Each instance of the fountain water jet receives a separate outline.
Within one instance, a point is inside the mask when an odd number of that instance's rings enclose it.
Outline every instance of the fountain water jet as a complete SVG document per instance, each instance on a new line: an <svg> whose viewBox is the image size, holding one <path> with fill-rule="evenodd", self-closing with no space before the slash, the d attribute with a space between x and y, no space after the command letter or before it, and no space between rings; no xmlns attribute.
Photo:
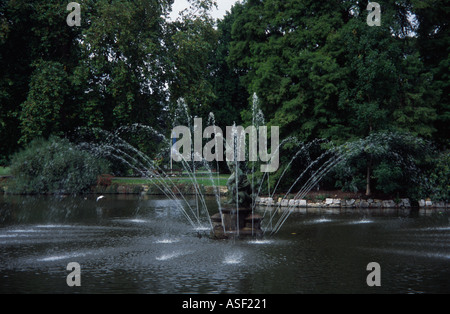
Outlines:
<svg viewBox="0 0 450 314"><path fill-rule="evenodd" d="M307 144L303 144L293 137L285 139L276 147L272 147L272 153L278 154L285 144L300 146L284 168L274 187L270 193L269 173L265 172L259 183L255 184L254 178L255 168L259 162L252 161L250 169L247 162L240 162L237 157L237 153L242 142L238 137L244 135L236 130L235 124L231 132L232 138L227 138L223 143L226 149L232 149L234 156L234 161L226 163L232 173L227 183L228 191L228 201L222 205L219 184L219 163L216 158L217 183L213 176L211 164L202 156L192 156L195 150L191 145L191 158L189 162L180 155L181 164L194 189L195 205L191 206L177 185L169 175L148 156L121 138L121 132L134 132L138 130L143 130L157 137L158 141L162 142L166 148L172 149L171 139L165 136L151 127L139 124L135 124L128 127L122 127L113 133L98 129L92 129L86 130L94 135L90 138L101 139L99 143L90 143L86 142L81 145L97 154L119 160L138 173L149 179L149 183L153 184L169 199L173 199L176 207L181 211L193 228L198 230L208 225L214 238L224 238L246 236L260 236L269 231L271 235L277 233L290 215L290 208L282 213L275 223L276 210L271 212L268 219L263 223L268 208L266 207L262 216L257 213L256 199L260 194L263 185L266 179L268 183L269 196L273 198L283 178L297 157L307 155L307 167L300 174L285 194L282 200L286 199L292 190L303 177L312 172L311 176L295 195L294 200L301 199L335 166L344 160L349 153L356 148L346 145L336 148L332 147L314 160L310 157L308 150L314 145L323 144L323 140L315 140ZM206 171L214 192L219 212L211 217L198 181L196 172L199 167L203 167ZM259 106L259 99L254 94L252 106L253 123L257 130L264 122L264 116ZM182 112L176 116L175 121L184 114L192 134L194 131L186 103L181 98L178 102L178 111ZM209 126L215 127L215 116L211 113L208 119ZM247 176L248 168L253 172L250 180ZM178 200L186 204L186 209ZM314 170L317 165L318 169Z"/></svg>

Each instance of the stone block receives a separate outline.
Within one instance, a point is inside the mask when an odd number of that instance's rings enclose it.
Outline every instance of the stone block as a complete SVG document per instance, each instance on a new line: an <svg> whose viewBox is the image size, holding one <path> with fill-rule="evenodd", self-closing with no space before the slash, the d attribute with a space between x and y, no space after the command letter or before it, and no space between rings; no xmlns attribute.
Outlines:
<svg viewBox="0 0 450 314"><path fill-rule="evenodd" d="M383 207L388 208L394 208L396 207L396 203L392 200L386 200L382 202Z"/></svg>
<svg viewBox="0 0 450 314"><path fill-rule="evenodd" d="M354 206L356 201L354 200L356 199L349 199L351 200L346 200L345 203L345 205L351 207L349 206Z"/></svg>
<svg viewBox="0 0 450 314"><path fill-rule="evenodd" d="M401 205L404 207L411 207L410 200L407 198L403 199L401 199Z"/></svg>
<svg viewBox="0 0 450 314"><path fill-rule="evenodd" d="M369 203L367 201L363 200L361 200L359 205L360 205L361 208L367 208L369 207Z"/></svg>
<svg viewBox="0 0 450 314"><path fill-rule="evenodd" d="M307 205L307 201L303 199L299 200L299 206L304 207L308 206Z"/></svg>

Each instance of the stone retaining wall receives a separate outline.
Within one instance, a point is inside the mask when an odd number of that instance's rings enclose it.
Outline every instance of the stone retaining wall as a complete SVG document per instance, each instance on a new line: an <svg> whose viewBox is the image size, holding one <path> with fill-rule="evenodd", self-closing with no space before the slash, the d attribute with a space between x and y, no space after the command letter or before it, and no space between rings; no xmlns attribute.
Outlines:
<svg viewBox="0 0 450 314"><path fill-rule="evenodd" d="M367 199L347 199L327 198L322 201L313 201L302 199L293 200L281 199L276 200L266 197L258 197L256 200L256 204L260 206L289 207L287 208L304 208L308 207L315 208L342 208L340 207L349 208L411 208L411 201L407 198L401 199L396 201L392 200ZM430 200L419 200L419 207L428 208L448 208L448 203L442 202L434 202Z"/></svg>
<svg viewBox="0 0 450 314"><path fill-rule="evenodd" d="M314 201L303 199L280 199L276 200L268 197L258 197L256 200L256 205L263 206L268 206L288 208L378 208L412 208L409 198L404 198L396 201L392 200L368 199L350 199L326 198L322 201ZM101 193L122 194L138 194L142 193L150 195L164 195L157 187L146 185L116 185L114 184L105 188L97 186L93 192ZM445 202L435 202L429 199L418 201L419 208L449 208L449 204ZM178 190L172 187L172 192L176 194L181 193L184 195L195 195L197 192L192 185L183 184L178 186ZM201 185L200 190L203 195L214 196L216 191L213 186L205 186ZM220 196L225 196L227 192L227 187L219 186Z"/></svg>

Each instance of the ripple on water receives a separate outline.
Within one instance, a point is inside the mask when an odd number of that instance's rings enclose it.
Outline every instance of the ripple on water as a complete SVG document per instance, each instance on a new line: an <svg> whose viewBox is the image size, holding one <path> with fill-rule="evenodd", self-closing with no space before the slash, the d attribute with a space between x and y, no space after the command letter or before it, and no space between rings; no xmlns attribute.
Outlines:
<svg viewBox="0 0 450 314"><path fill-rule="evenodd" d="M153 243L160 244L169 244L181 242L180 241L179 239L159 239L161 240L157 240Z"/></svg>
<svg viewBox="0 0 450 314"><path fill-rule="evenodd" d="M317 224L330 222L333 220L326 218L321 218L312 220L308 221L303 222L306 224Z"/></svg>
<svg viewBox="0 0 450 314"><path fill-rule="evenodd" d="M136 219L129 219L117 220L119 221L127 223L135 223L140 224L149 222L149 220L140 219L134 218Z"/></svg>
<svg viewBox="0 0 450 314"><path fill-rule="evenodd" d="M160 256L156 257L156 260L161 261L171 260L171 259L187 254L186 252L172 252L170 253L164 254Z"/></svg>
<svg viewBox="0 0 450 314"><path fill-rule="evenodd" d="M87 253L71 253L73 254L58 255L50 256L42 258L37 259L38 262L48 262L62 260L77 257L81 257L86 256Z"/></svg>
<svg viewBox="0 0 450 314"><path fill-rule="evenodd" d="M248 241L249 244L253 244L260 245L270 244L274 243L274 240L260 239L254 239L256 240L252 240Z"/></svg>
<svg viewBox="0 0 450 314"><path fill-rule="evenodd" d="M48 224L46 225L36 225L36 228L45 228L43 229L47 228L49 229L56 228L72 228L77 226L71 225L54 224Z"/></svg>
<svg viewBox="0 0 450 314"><path fill-rule="evenodd" d="M6 231L9 233L35 233L40 232L39 230L31 229L13 229L11 230Z"/></svg>
<svg viewBox="0 0 450 314"><path fill-rule="evenodd" d="M358 220L350 222L348 223L350 224L368 224L373 223L373 220L365 219L360 219L362 220Z"/></svg>

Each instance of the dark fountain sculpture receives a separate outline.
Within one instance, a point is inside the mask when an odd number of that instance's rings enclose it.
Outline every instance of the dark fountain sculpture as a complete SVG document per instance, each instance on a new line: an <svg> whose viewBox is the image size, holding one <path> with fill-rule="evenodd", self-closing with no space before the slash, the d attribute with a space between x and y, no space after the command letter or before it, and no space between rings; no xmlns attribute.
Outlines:
<svg viewBox="0 0 450 314"><path fill-rule="evenodd" d="M246 174L235 164L229 162L229 166L233 171L227 182L228 194L228 199L225 204L220 213L215 214L211 218L213 226L212 236L217 239L224 239L240 237L250 237L248 236L258 237L262 236L263 232L261 226L262 217L252 211L252 190L251 185L247 178Z"/></svg>

